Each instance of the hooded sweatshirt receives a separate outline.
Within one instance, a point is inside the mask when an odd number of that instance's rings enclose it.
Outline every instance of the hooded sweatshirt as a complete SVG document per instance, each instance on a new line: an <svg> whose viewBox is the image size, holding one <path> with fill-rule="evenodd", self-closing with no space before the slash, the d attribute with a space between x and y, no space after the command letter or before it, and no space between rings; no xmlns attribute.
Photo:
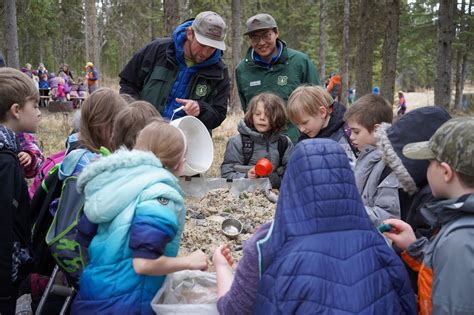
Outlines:
<svg viewBox="0 0 474 315"><path fill-rule="evenodd" d="M425 221L420 217L418 209L425 203L433 198L427 182L427 172L429 161L423 160L414 160L406 158L402 152L403 148L406 144L424 141L428 141L439 127L451 118L449 114L442 108L437 106L427 106L411 111L403 116L392 125L383 123L381 127L376 130L375 135L377 139L377 147L382 151L382 158L386 165L391 168L398 180L402 189L399 193L401 213L401 219L409 223L413 227L415 231L430 230Z"/></svg>

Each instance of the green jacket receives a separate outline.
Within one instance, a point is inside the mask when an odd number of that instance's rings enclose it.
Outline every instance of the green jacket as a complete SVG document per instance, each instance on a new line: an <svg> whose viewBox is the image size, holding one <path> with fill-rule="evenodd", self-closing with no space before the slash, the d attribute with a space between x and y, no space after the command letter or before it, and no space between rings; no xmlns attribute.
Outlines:
<svg viewBox="0 0 474 315"><path fill-rule="evenodd" d="M246 111L250 100L256 95L263 92L272 92L279 96L286 102L289 96L295 88L304 83L320 85L319 76L316 68L309 57L304 53L288 48L283 41L277 40L282 46L282 51L279 59L269 68L259 64L255 63L252 57L253 51L251 47L248 49L246 57L240 62L236 69L236 79L239 95L243 110ZM288 129L286 133L295 144L298 140L299 134L298 130L288 121Z"/></svg>

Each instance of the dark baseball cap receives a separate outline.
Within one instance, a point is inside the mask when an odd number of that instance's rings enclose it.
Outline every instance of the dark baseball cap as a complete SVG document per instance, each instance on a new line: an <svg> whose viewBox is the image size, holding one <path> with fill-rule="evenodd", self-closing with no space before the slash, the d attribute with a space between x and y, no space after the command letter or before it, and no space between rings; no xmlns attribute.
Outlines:
<svg viewBox="0 0 474 315"><path fill-rule="evenodd" d="M250 33L258 30L269 29L278 28L275 19L270 15L265 13L261 13L251 17L246 21L247 30L244 34L244 35L248 35Z"/></svg>

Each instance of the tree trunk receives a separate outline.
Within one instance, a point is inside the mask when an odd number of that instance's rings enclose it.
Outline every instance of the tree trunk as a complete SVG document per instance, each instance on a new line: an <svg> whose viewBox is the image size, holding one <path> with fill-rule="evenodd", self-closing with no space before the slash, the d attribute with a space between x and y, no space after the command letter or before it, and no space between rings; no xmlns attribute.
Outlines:
<svg viewBox="0 0 474 315"><path fill-rule="evenodd" d="M181 23L190 18L192 18L192 13L190 7L190 0L179 0L179 6L178 11L179 13L178 20L175 26L179 25Z"/></svg>
<svg viewBox="0 0 474 315"><path fill-rule="evenodd" d="M327 16L326 7L326 0L320 0L320 15L319 38L319 59L320 77L320 81L323 86L325 81L326 71L326 50L325 52L326 46L326 20Z"/></svg>
<svg viewBox="0 0 474 315"><path fill-rule="evenodd" d="M341 100L340 100L343 105L347 106L348 100L349 78L349 55L350 51L349 44L349 39L350 17L350 0L344 0L343 28L342 59L342 65L341 69L342 75L342 89Z"/></svg>
<svg viewBox="0 0 474 315"><path fill-rule="evenodd" d="M15 0L6 0L4 10L5 14L4 19L5 19L6 37L6 62L7 66L18 69L20 68L19 54L18 37L17 25L16 4Z"/></svg>
<svg viewBox="0 0 474 315"><path fill-rule="evenodd" d="M89 40L90 28L90 24L89 20L90 18L88 14L88 0L84 0L84 3L83 3L85 10L85 26L84 30L85 40L85 50L86 56L85 56L87 61L91 60L92 53L91 52L91 46Z"/></svg>
<svg viewBox="0 0 474 315"><path fill-rule="evenodd" d="M232 39L232 60L231 71L230 75L232 79L231 80L230 106L230 112L235 113L239 111L241 107L240 100L238 96L238 91L235 79L235 70L240 60L241 50L241 31L240 22L241 0L232 0Z"/></svg>
<svg viewBox="0 0 474 315"><path fill-rule="evenodd" d="M94 0L89 0L89 9L90 11L88 13L90 16L91 27L90 27L92 42L92 62L94 63L95 69L99 70L101 68L100 61L100 51L99 32L97 24L97 14L96 1Z"/></svg>
<svg viewBox="0 0 474 315"><path fill-rule="evenodd" d="M390 104L393 104L394 98L394 90L396 74L397 55L399 39L399 27L400 5L400 0L386 0L386 24L384 41L382 51L382 62L381 85L381 95L388 100Z"/></svg>
<svg viewBox="0 0 474 315"><path fill-rule="evenodd" d="M154 5L154 0L149 0L148 3L149 12L148 23L148 36L151 42L154 38L154 23L153 19Z"/></svg>
<svg viewBox="0 0 474 315"><path fill-rule="evenodd" d="M171 36L174 29L177 26L179 22L179 1L175 0L163 0L163 5L164 11L163 9L164 17L164 30L165 36Z"/></svg>
<svg viewBox="0 0 474 315"><path fill-rule="evenodd" d="M465 66L467 59L467 53L469 50L469 43L464 43L462 42L456 54L455 90L455 94L454 107L462 110L462 103L465 74ZM467 27L466 12L465 13L466 6L466 2L463 0L462 1L460 13L460 37L466 31ZM470 13L471 6L469 8L469 15Z"/></svg>
<svg viewBox="0 0 474 315"><path fill-rule="evenodd" d="M375 4L374 1L366 0L361 0L359 4L359 11L358 26L359 32L355 66L356 94L357 98L367 94L371 93L372 89L373 61L373 55L375 38L374 27L374 8Z"/></svg>
<svg viewBox="0 0 474 315"><path fill-rule="evenodd" d="M448 109L451 101L451 85L452 45L455 33L454 16L456 5L456 1L450 0L441 0L440 2L438 24L438 40L437 63L437 74L434 91L434 97L435 105Z"/></svg>

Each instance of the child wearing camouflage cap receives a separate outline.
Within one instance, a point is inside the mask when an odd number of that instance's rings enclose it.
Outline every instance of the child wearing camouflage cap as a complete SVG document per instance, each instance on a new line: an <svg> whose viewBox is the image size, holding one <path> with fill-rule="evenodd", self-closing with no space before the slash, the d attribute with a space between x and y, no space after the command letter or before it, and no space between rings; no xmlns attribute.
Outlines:
<svg viewBox="0 0 474 315"><path fill-rule="evenodd" d="M426 160L430 161L427 173L428 180L434 196L441 199L435 202L425 205L420 211L430 225L438 231L429 241L425 236L417 239L410 225L400 220L389 219L384 222L392 226L392 230L384 234L398 246L406 251L401 254L403 258L412 269L419 272L418 279L418 293L420 314L474 314L474 301L471 296L474 290L474 204L474 117L452 119L442 125L428 141L409 144L403 148L403 154L410 159Z"/></svg>

